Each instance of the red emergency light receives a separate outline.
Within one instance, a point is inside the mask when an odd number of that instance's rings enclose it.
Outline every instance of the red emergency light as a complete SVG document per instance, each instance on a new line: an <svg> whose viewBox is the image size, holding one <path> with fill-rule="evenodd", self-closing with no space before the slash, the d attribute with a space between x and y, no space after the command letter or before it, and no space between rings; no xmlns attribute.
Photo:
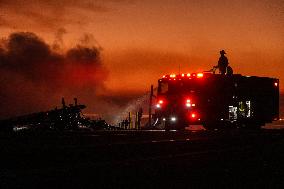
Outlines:
<svg viewBox="0 0 284 189"><path fill-rule="evenodd" d="M163 78L167 78L169 80L173 79L174 81L176 77L177 79L181 80L181 78L186 78L190 79L197 78L203 78L204 76L205 75L201 72L199 73L187 73L187 74L185 73L181 74L177 74L163 75Z"/></svg>
<svg viewBox="0 0 284 189"><path fill-rule="evenodd" d="M186 107L189 107L187 108L191 107L191 104L190 103L186 103Z"/></svg>
<svg viewBox="0 0 284 189"><path fill-rule="evenodd" d="M185 106L188 108L193 107L193 105L196 106L194 105L196 104L192 104L192 100L190 98L186 98L185 101Z"/></svg>
<svg viewBox="0 0 284 189"><path fill-rule="evenodd" d="M203 77L203 73L197 73L197 78L202 78Z"/></svg>
<svg viewBox="0 0 284 189"><path fill-rule="evenodd" d="M157 101L159 102L156 104L156 108L161 108L164 103L164 100L161 99Z"/></svg>
<svg viewBox="0 0 284 189"><path fill-rule="evenodd" d="M199 114L195 111L191 111L187 113L187 119L192 120L190 121L195 121L199 120Z"/></svg>

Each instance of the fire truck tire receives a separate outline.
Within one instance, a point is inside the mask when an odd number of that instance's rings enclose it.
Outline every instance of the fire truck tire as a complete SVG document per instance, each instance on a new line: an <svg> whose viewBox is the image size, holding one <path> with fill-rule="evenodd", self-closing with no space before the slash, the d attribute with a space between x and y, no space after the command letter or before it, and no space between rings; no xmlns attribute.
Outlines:
<svg viewBox="0 0 284 189"><path fill-rule="evenodd" d="M207 130L214 130L219 128L221 126L217 126L219 125L215 122L205 122L203 125L203 127Z"/></svg>

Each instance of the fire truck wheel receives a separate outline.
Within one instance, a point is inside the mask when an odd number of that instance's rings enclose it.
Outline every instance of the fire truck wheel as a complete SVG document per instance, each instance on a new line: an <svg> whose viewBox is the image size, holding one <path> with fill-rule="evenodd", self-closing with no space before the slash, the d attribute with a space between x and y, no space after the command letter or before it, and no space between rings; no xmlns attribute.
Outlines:
<svg viewBox="0 0 284 189"><path fill-rule="evenodd" d="M203 124L203 127L207 130L211 131L219 128L219 125L215 122L207 122Z"/></svg>

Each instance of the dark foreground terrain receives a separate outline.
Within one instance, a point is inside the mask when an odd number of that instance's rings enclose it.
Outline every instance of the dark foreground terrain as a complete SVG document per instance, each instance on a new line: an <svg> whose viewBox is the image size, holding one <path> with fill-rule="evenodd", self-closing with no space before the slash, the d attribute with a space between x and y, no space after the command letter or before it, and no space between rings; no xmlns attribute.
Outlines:
<svg viewBox="0 0 284 189"><path fill-rule="evenodd" d="M48 132L34 132L7 134L1 134L0 141L1 152L0 159L0 188L134 188L284 188L284 130L272 130L262 129L258 131L246 130L214 131L188 131L184 132L142 131L66 132L62 133Z"/></svg>

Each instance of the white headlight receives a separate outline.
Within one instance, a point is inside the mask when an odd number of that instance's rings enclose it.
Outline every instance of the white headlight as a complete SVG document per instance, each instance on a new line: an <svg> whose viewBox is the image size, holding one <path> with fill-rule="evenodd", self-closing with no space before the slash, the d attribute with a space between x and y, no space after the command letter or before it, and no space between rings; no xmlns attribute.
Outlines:
<svg viewBox="0 0 284 189"><path fill-rule="evenodd" d="M171 121L175 122L176 121L176 117L171 117Z"/></svg>

